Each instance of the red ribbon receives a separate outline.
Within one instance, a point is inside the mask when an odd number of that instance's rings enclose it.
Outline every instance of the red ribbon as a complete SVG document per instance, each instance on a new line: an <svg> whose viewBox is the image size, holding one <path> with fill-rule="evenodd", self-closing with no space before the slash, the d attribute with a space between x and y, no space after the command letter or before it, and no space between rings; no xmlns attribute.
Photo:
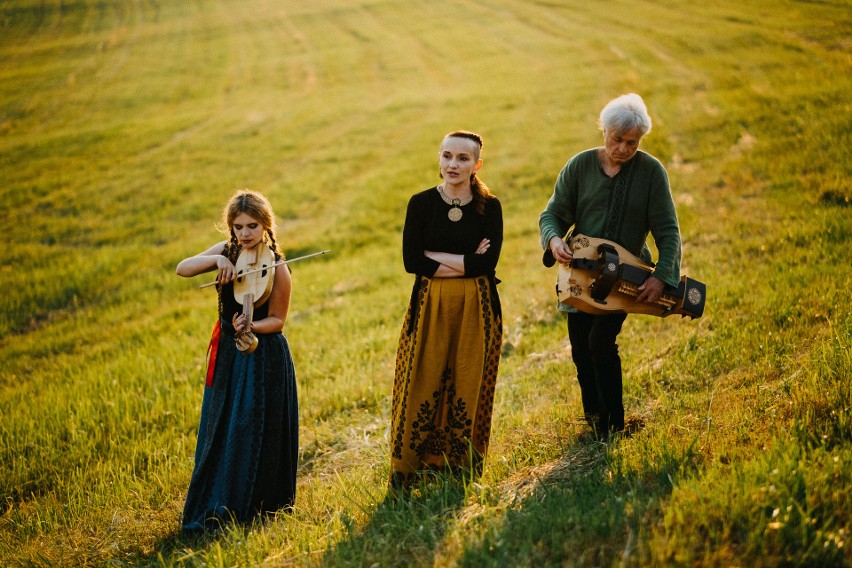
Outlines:
<svg viewBox="0 0 852 568"><path fill-rule="evenodd" d="M208 363L205 387L211 387L213 384L213 378L215 369L215 365L217 356L219 339L221 334L221 320L217 319L215 326L214 326L210 342L207 353L207 359Z"/></svg>

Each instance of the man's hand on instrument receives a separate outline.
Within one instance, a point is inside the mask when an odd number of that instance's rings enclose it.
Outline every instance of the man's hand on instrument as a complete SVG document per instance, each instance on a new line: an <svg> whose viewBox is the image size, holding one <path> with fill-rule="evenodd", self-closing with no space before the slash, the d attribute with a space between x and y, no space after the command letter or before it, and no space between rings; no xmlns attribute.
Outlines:
<svg viewBox="0 0 852 568"><path fill-rule="evenodd" d="M549 247L556 261L562 263L566 263L572 260L573 254L568 244L559 237L554 235L549 242Z"/></svg>
<svg viewBox="0 0 852 568"><path fill-rule="evenodd" d="M660 299L664 286L664 282L651 274L643 284L637 288L640 292L636 299L637 302L642 303L653 303Z"/></svg>

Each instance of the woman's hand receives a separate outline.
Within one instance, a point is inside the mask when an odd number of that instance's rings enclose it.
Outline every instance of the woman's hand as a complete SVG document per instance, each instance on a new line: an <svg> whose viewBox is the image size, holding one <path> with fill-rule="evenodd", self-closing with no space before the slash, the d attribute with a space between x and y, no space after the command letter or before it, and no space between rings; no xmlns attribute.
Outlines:
<svg viewBox="0 0 852 568"><path fill-rule="evenodd" d="M424 251L424 256L438 262L445 263L450 253L443 253L427 250ZM490 240L484 237L473 254L484 254L490 247ZM463 255L451 255L462 259Z"/></svg>
<svg viewBox="0 0 852 568"><path fill-rule="evenodd" d="M464 255L441 252L425 250L424 255L440 264L433 276L436 277L464 277Z"/></svg>
<svg viewBox="0 0 852 568"><path fill-rule="evenodd" d="M226 256L219 255L215 262L218 269L217 282L221 285L231 282L236 276L235 266Z"/></svg>
<svg viewBox="0 0 852 568"><path fill-rule="evenodd" d="M176 268L176 274L183 277L190 277L220 269L222 261L228 262L226 257L222 255L223 248L227 245L227 241L223 241L214 245L207 250L203 252L185 259L180 262ZM231 267L231 275L234 271L233 265L229 263ZM217 275L217 283L223 284Z"/></svg>
<svg viewBox="0 0 852 568"><path fill-rule="evenodd" d="M246 316L241 313L235 313L232 319L232 324L235 330L235 336L238 336L246 332L251 332L251 324L246 321Z"/></svg>
<svg viewBox="0 0 852 568"><path fill-rule="evenodd" d="M457 254L424 250L424 256L441 264L440 265L433 276L437 277L465 277L464 254ZM483 237L473 254L484 254L489 250L491 242L488 238Z"/></svg>
<svg viewBox="0 0 852 568"><path fill-rule="evenodd" d="M257 338L252 332L252 322L248 322L245 315L238 313L233 316L232 320L235 330L235 345L238 350L245 353L252 353L256 348L259 342Z"/></svg>

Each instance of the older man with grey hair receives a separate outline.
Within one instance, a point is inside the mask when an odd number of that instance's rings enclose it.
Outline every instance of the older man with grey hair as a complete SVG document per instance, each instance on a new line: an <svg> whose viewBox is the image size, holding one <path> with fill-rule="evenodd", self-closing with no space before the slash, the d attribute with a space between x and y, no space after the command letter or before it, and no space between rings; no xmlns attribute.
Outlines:
<svg viewBox="0 0 852 568"><path fill-rule="evenodd" d="M598 125L603 133L604 145L580 152L569 160L557 178L553 193L539 219L540 236L545 266L571 261L572 253L564 238L569 232L614 241L650 264L652 259L645 240L650 232L659 253L659 258L652 274L639 289L638 302L654 302L659 299L665 284L677 287L680 277L681 244L679 227L666 170L658 159L638 149L641 139L650 132L652 123L644 102L639 95L631 93L612 100L601 111ZM596 315L584 313L561 303L559 308L567 313L569 336L586 419L599 437L606 439L609 434L623 430L625 426L621 362L616 341L626 318L626 314Z"/></svg>

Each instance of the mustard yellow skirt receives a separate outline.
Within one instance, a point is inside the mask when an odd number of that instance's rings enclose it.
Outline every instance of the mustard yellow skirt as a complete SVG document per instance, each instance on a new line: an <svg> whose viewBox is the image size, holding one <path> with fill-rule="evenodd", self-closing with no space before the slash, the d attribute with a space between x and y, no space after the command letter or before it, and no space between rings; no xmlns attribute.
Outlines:
<svg viewBox="0 0 852 568"><path fill-rule="evenodd" d="M390 483L392 487L407 487L424 470L463 467L479 471L489 443L494 395L502 340L502 316L493 279L484 276L473 278L420 278L413 294L399 341L394 382L391 431L391 462Z"/></svg>

